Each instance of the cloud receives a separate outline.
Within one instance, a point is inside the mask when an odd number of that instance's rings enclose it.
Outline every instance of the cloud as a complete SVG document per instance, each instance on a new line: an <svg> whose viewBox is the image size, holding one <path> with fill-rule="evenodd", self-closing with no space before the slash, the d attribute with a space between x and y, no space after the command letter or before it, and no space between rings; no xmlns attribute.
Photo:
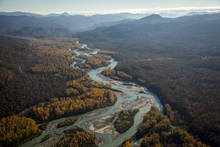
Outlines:
<svg viewBox="0 0 220 147"><path fill-rule="evenodd" d="M220 10L220 6L218 7L185 7L169 8L157 8L147 9L149 8L145 9L128 9L112 10L106 10L99 13L105 14L114 13L154 13L171 12L184 12L182 11L187 12L187 11L191 12L194 11L199 12L197 11L208 12L219 12Z"/></svg>

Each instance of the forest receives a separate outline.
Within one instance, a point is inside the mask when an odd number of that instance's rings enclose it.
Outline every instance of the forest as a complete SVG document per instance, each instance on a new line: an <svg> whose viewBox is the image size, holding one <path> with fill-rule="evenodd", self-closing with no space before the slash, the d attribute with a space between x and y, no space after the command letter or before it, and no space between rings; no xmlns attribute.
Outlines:
<svg viewBox="0 0 220 147"><path fill-rule="evenodd" d="M0 36L0 84L0 93L1 97L0 110L0 131L1 129L0 136L1 136L0 145L7 146L16 146L19 144L23 143L33 137L41 134L41 130L46 130L47 122L54 119L80 114L99 108L101 108L112 105L117 101L114 93L111 88L111 85L99 83L91 80L85 71L71 67L71 65L75 60L71 57L75 54L72 50L80 47L80 44L76 44L76 38L51 38L40 40L30 38L10 36ZM97 57L87 59L87 63L93 67L97 66L98 67L105 63L97 63L96 58L102 55L97 55ZM67 120L59 124L58 127L68 126L77 120L73 120ZM86 137L90 136L85 132L77 132ZM38 122L43 122L38 126Z"/></svg>
<svg viewBox="0 0 220 147"><path fill-rule="evenodd" d="M107 76L111 78L116 80L127 81L131 81L132 80L132 76L125 73L126 72L113 70L109 68L109 69L104 70L102 73L104 76Z"/></svg>
<svg viewBox="0 0 220 147"><path fill-rule="evenodd" d="M174 19L165 18L155 15L143 18L139 20L110 27L98 29L81 33L78 33L79 38L86 42L91 46L117 52L116 54L112 55L119 63L114 72L109 70L104 72L105 75L115 75L115 72L123 72L132 77L132 80L148 88L156 94L157 94L163 104L170 104L174 110L179 112L179 117L183 119L186 127L189 132L198 137L204 142L213 146L220 146L220 106L219 108L220 101L219 97L220 93L220 64L219 35L220 13L215 14L188 16L181 17Z"/></svg>
<svg viewBox="0 0 220 147"><path fill-rule="evenodd" d="M220 93L220 35L220 13L212 14L179 17L175 19L163 18L157 14L137 20L115 25L116 26L98 28L92 31L73 34L66 29L56 28L35 28L23 26L16 31L11 31L12 35L20 35L37 38L18 37L5 35L0 36L0 94L1 98L0 109L0 146L15 146L26 140L41 133L41 128L45 128L48 121L66 116L81 114L95 109L113 105L117 100L111 88L111 86L96 82L91 80L86 73L87 70L108 64L106 55L110 55L119 62L117 66L114 70L108 69L101 74L117 80L133 81L149 89L158 96L164 107L163 113L158 110L154 107L145 115L142 123L139 128L135 139L142 139L142 146L215 146L220 146L220 101L219 97ZM79 48L75 38L66 38L62 36L70 37L71 36L79 37L81 41L86 42L91 47L104 49L98 54L92 57L86 56L80 56L85 59L85 63L78 63L78 66L86 70L75 69L70 65L75 61L72 57L74 54L73 50ZM70 142L77 144L86 143L86 145L94 145L94 136L78 128L73 128L73 134L66 132L66 136L55 146L65 146ZM125 131L123 124L131 124L126 122L128 117L123 113L116 124L116 129ZM131 146L132 137L126 140L122 146ZM66 121L61 124L62 126L74 122L70 121ZM58 38L54 38L52 34L60 34ZM43 126L36 126L40 122L44 122ZM10 21L14 22L14 17L10 17ZM44 41L39 39L44 37Z"/></svg>
<svg viewBox="0 0 220 147"><path fill-rule="evenodd" d="M35 119L41 122L43 121L47 121L63 117L63 116L67 116L85 113L86 112L99 108L112 105L116 102L116 98L114 92L110 89L112 85L107 85L93 81L86 75L76 80L68 81L66 84L66 97L62 97L58 98L56 97L52 98L47 102L43 102L31 108L29 112L28 110L25 115L26 115Z"/></svg>
<svg viewBox="0 0 220 147"><path fill-rule="evenodd" d="M134 121L134 118L135 114L139 111L137 110L129 111L125 110L121 110L123 111L120 111L117 119L115 120L114 125L114 126L119 133L123 133L125 132L133 125Z"/></svg>
<svg viewBox="0 0 220 147"><path fill-rule="evenodd" d="M74 127L66 131L65 130L65 135L58 143L53 146L54 147L97 147L97 145L95 143L96 138L95 135L90 134L86 132L82 129L78 127L74 126Z"/></svg>
<svg viewBox="0 0 220 147"><path fill-rule="evenodd" d="M98 53L98 54L91 56L79 56L83 59L85 59L85 63L82 63L78 66L83 69L83 68L87 67L85 68L92 70L90 69L95 69L99 67L105 66L109 64L108 59L109 61L109 56L108 56L101 54Z"/></svg>
<svg viewBox="0 0 220 147"><path fill-rule="evenodd" d="M83 71L75 70L69 66L73 62L71 57L73 53L65 48L74 47L73 45L74 39L59 38L47 41L26 39L21 37L17 37L1 36L0 39L0 90L1 99L0 108L0 117L7 116L12 114L16 114L28 107L35 104L48 101L51 98L57 96L57 97L65 95L66 82L80 77L85 74Z"/></svg>
<svg viewBox="0 0 220 147"><path fill-rule="evenodd" d="M130 56L128 56L121 58L124 55L120 54L119 57L121 62L119 64L116 68L116 70L125 72L133 77L132 80L137 82L142 85L144 85L150 89L157 94L163 104L168 103L176 110L182 114L179 116L185 120L185 124L190 132L199 137L205 142L209 144L219 144L219 140L220 128L219 124L220 112L218 105L219 105L219 88L220 73L218 69L219 65L218 65L220 58L217 56L213 57L211 56L207 57L201 56L190 58L178 58L156 57L151 59L147 58L143 58L139 59L135 58L127 60Z"/></svg>
<svg viewBox="0 0 220 147"><path fill-rule="evenodd" d="M78 120L75 118L71 118L73 119L69 118L71 119L67 119L60 122L57 126L59 128L72 125Z"/></svg>
<svg viewBox="0 0 220 147"><path fill-rule="evenodd" d="M144 115L144 119L143 121L140 125L138 129L138 131L136 135L137 138L142 138L141 146L143 147L147 147L152 146L157 147L161 146L168 147L172 146L173 147L184 147L189 146L202 147L206 147L206 145L192 136L184 129L178 126L174 126L170 120L169 121L169 117L165 117L162 112L157 109L156 107L152 106L150 111Z"/></svg>
<svg viewBox="0 0 220 147"><path fill-rule="evenodd" d="M0 121L0 146L17 146L26 141L32 137L39 135L41 133L35 121L32 119L25 117L21 117L14 115L12 115L8 117L2 117Z"/></svg>

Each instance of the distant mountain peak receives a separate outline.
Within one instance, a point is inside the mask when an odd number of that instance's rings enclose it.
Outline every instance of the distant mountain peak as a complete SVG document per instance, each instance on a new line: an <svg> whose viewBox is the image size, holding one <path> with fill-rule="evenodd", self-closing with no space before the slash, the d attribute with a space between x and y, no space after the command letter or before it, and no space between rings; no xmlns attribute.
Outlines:
<svg viewBox="0 0 220 147"><path fill-rule="evenodd" d="M26 12L16 11L14 12L0 12L0 15L9 16L41 16L43 15L32 13Z"/></svg>
<svg viewBox="0 0 220 147"><path fill-rule="evenodd" d="M66 12L65 12L60 15L67 16L71 15Z"/></svg>
<svg viewBox="0 0 220 147"><path fill-rule="evenodd" d="M163 18L159 15L157 14L153 14L148 16L147 16L141 19L142 20L159 20Z"/></svg>

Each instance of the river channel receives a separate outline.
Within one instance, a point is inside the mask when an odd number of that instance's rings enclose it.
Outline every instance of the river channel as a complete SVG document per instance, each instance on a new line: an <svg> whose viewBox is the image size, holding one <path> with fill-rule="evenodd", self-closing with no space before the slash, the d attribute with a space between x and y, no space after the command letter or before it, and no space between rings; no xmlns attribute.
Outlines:
<svg viewBox="0 0 220 147"><path fill-rule="evenodd" d="M98 139L98 145L104 147L115 147L119 146L122 142L128 138L128 136L133 136L137 131L139 124L142 122L144 114L150 110L151 105L154 105L160 109L163 107L160 102L157 96L150 91L146 88L132 82L126 82L114 80L109 78L102 75L101 74L102 71L108 68L114 69L117 65L119 63L110 57L109 65L101 68L90 70L88 74L92 80L103 83L107 84L111 84L113 89L117 89L119 92L115 92L117 99L116 103L112 106L96 110L83 114L71 117L67 117L50 121L45 131L39 136L29 141L22 145L24 147L29 147L34 146L38 147L43 146L50 146L54 144L60 140L64 135L64 131L76 125L89 133L96 135ZM129 130L124 133L120 134L116 131L113 125L115 119L118 113L123 109L130 110L139 109L134 118L134 124ZM98 53L99 49L92 49L88 48L86 44L83 44L81 48L82 49L74 50L75 54L73 58L77 59L80 62L86 62L82 59L80 59L80 55L91 56ZM56 126L60 121L70 118L78 118L77 122L73 125L68 127L58 128ZM48 134L51 135L49 139L43 142L40 141ZM74 68L79 68L76 65L76 61L71 65Z"/></svg>

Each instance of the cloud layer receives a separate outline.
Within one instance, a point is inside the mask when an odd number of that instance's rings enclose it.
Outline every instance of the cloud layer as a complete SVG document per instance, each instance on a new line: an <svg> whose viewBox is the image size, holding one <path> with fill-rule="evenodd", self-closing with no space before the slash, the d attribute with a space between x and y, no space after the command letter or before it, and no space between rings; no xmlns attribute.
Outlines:
<svg viewBox="0 0 220 147"><path fill-rule="evenodd" d="M157 7L159 8L145 9L129 9L113 10L108 10L100 12L98 12L103 14L116 13L155 13L172 12L195 12L193 11L198 12L218 12L220 11L220 7L185 7L169 8L161 8Z"/></svg>

